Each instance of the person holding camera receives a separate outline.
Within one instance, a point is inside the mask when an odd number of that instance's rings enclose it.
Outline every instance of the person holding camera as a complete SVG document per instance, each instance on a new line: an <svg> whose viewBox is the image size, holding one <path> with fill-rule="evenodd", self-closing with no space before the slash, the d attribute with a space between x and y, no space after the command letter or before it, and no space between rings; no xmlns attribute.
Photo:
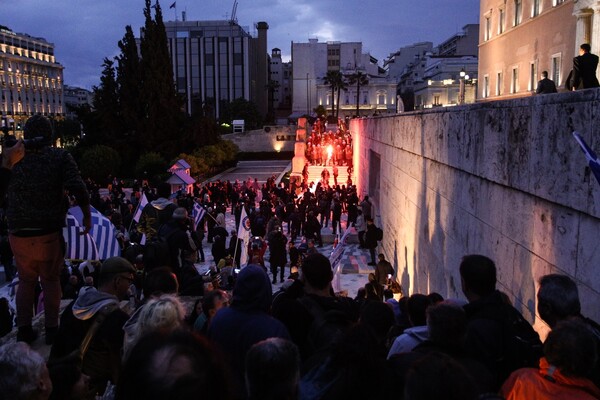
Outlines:
<svg viewBox="0 0 600 400"><path fill-rule="evenodd" d="M64 262L65 245L62 233L68 207L68 195L75 198L83 213L83 234L88 233L92 225L89 201L89 195L76 163L70 153L62 149L52 147L52 126L50 120L40 115L35 115L27 120L24 127L25 146L26 150L23 159L13 166L8 191L7 219L9 234L9 241L15 257L19 278L19 289L16 296L18 333L17 340L32 343L38 335L31 326L35 301L35 286L40 280L44 293L45 323L45 337L47 345L52 343L58 327L60 301L61 297L60 272Z"/></svg>

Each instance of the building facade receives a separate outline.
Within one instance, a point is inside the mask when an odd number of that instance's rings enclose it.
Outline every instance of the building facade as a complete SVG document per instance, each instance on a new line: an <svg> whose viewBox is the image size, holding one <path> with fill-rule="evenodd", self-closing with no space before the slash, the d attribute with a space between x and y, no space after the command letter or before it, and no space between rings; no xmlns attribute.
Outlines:
<svg viewBox="0 0 600 400"><path fill-rule="evenodd" d="M577 40L577 27L583 27L583 20L578 23L574 11L574 0L481 0L480 6L479 73L478 98L482 100L491 99L499 99L528 96L534 92L541 77L541 72L548 71L550 77L556 84L559 91L564 89L565 82L572 68L572 60L580 43Z"/></svg>
<svg viewBox="0 0 600 400"><path fill-rule="evenodd" d="M27 34L13 32L6 27L0 26L0 90L2 91L0 101L1 122L3 127L7 127L15 133L18 137L22 135L22 127L29 116L39 114L54 118L64 118L63 95L63 66L56 61L54 53L54 44L48 42L42 38L33 37Z"/></svg>
<svg viewBox="0 0 600 400"><path fill-rule="evenodd" d="M291 62L283 62L280 48L273 48L271 52L270 65L269 100L270 106L276 117L287 116L291 110L291 96L292 88L291 90L292 67Z"/></svg>
<svg viewBox="0 0 600 400"><path fill-rule="evenodd" d="M219 118L221 104L240 98L253 102L264 117L268 111L268 95L269 65L267 49L267 37L268 23L260 22L255 25L257 35L250 34L248 28L244 28L233 21L225 20L223 21L170 21L165 24L177 91L186 99L186 109L189 114L200 110L205 105L212 107L217 118Z"/></svg>
<svg viewBox="0 0 600 400"><path fill-rule="evenodd" d="M408 111L427 108L451 106L476 102L476 89L478 81L478 54L479 24L466 24L461 31L453 35L429 51L426 50L429 42L414 44L408 49L418 49L412 61L405 65L404 69L398 80L398 91L401 104L399 108Z"/></svg>
<svg viewBox="0 0 600 400"><path fill-rule="evenodd" d="M309 39L309 43L292 43L292 66L293 70L292 89L292 110L291 119L295 119L303 115L313 115L316 107L320 105L331 111L332 104L331 91L329 86L324 84L324 79L328 71L339 71L347 77L356 72L360 72L368 77L369 84L360 88L360 93L356 93L356 87L349 85L347 90L340 93L340 111L339 118L356 114L356 101L359 97L359 112L362 116L392 112L396 112L396 97L395 82L388 78L385 71L378 64L378 60L367 53L363 53L361 42L320 42L316 39Z"/></svg>
<svg viewBox="0 0 600 400"><path fill-rule="evenodd" d="M93 92L89 90L83 88L66 85L64 87L63 94L64 92L65 116L71 119L76 119L77 116L73 110L73 108L87 107L91 108L93 104Z"/></svg>
<svg viewBox="0 0 600 400"><path fill-rule="evenodd" d="M422 79L416 81L413 86L415 101L414 108L419 109L450 106L472 103L476 101L477 74L478 62L477 57L471 56L433 56L425 58L426 67L423 70Z"/></svg>

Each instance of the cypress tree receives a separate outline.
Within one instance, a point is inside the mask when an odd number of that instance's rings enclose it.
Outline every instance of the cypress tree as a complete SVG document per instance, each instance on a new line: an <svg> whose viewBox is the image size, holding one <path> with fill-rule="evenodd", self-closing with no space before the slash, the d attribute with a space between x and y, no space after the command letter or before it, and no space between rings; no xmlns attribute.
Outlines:
<svg viewBox="0 0 600 400"><path fill-rule="evenodd" d="M158 151L166 157L170 158L177 154L178 142L181 135L180 131L182 120L181 101L176 93L167 42L166 30L162 18L162 11L158 2L152 6L150 0L145 0L145 7L144 11L145 21L141 39L141 63L142 77L141 98L144 102L144 109L143 130L140 143L143 150L148 151ZM151 8L155 9L155 19L152 18Z"/></svg>

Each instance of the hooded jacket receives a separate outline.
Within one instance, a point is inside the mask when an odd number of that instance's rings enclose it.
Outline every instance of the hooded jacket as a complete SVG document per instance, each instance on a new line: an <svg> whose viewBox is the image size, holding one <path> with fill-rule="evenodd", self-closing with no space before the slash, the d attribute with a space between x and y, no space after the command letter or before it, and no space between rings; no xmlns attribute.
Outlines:
<svg viewBox="0 0 600 400"><path fill-rule="evenodd" d="M503 385L501 389L501 394L508 400L526 399L531 400L585 400L600 399L600 389L595 386L592 381L586 378L564 376L560 370L554 366L549 364L545 357L540 359L539 369L527 368L519 369L512 374Z"/></svg>
<svg viewBox="0 0 600 400"><path fill-rule="evenodd" d="M268 338L277 337L289 339L288 331L282 323L269 315L272 299L272 287L268 276L261 266L251 264L241 269L233 291L233 297L230 307L220 309L212 319L207 334L209 338L215 342L224 354L226 360L234 372L238 392L243 391L245 355L252 345Z"/></svg>
<svg viewBox="0 0 600 400"><path fill-rule="evenodd" d="M124 334L123 327L130 316L117 307L108 314L97 330L91 342L88 350L83 360L82 372L89 376L91 386L102 393L108 381L116 383L119 376L121 352ZM107 305L118 305L118 298L108 293L89 288L81 291L79 297L68 305L62 314L60 324L50 355L50 360L60 359L70 354L79 347L98 313Z"/></svg>

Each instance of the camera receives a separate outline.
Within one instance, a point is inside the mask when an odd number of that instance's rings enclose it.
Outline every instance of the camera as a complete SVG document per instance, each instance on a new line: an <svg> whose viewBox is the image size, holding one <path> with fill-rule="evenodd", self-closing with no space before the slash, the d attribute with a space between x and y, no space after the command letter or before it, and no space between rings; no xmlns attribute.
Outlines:
<svg viewBox="0 0 600 400"><path fill-rule="evenodd" d="M38 149L51 144L51 140L43 136L39 136L33 138L27 139L23 139L23 144L26 149ZM4 147L9 148L14 146L18 141L18 140L15 136L8 133L8 127L3 127L2 129L4 134L2 139L2 143Z"/></svg>

